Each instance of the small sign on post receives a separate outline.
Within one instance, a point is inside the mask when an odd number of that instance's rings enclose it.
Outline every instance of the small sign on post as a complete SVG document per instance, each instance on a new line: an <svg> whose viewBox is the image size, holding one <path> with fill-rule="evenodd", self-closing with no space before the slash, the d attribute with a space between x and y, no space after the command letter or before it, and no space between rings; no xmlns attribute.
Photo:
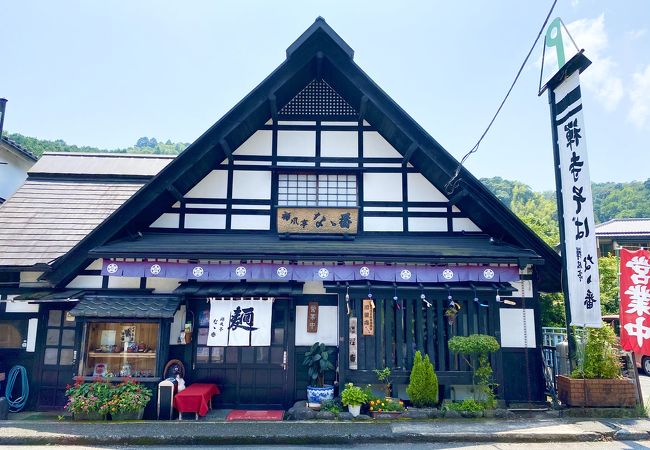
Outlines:
<svg viewBox="0 0 650 450"><path fill-rule="evenodd" d="M358 366L357 363L357 317L350 317L349 320L349 370L356 370Z"/></svg>
<svg viewBox="0 0 650 450"><path fill-rule="evenodd" d="M308 302L307 325L307 333L317 333L318 329L318 323L319 307L318 302Z"/></svg>
<svg viewBox="0 0 650 450"><path fill-rule="evenodd" d="M362 321L363 325L362 330L362 334L365 336L374 336L374 303L372 299L363 299L362 316Z"/></svg>

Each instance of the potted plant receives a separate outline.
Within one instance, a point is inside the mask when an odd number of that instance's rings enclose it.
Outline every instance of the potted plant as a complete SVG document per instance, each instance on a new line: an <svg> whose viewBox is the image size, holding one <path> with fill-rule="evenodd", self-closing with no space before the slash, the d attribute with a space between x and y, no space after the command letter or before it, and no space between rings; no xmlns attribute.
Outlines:
<svg viewBox="0 0 650 450"><path fill-rule="evenodd" d="M151 399L152 393L151 389L144 386L131 379L128 379L113 388L112 395L108 402L107 407L108 411L111 415L112 420L116 421L129 420L141 420L143 416L145 407Z"/></svg>
<svg viewBox="0 0 650 450"><path fill-rule="evenodd" d="M70 412L75 420L104 420L107 412L106 405L111 394L111 384L105 381L97 381L90 383L84 383L82 377L77 377L73 386L68 385L66 392L68 400L64 408Z"/></svg>
<svg viewBox="0 0 650 450"><path fill-rule="evenodd" d="M617 339L613 329L605 324L600 328L588 328L583 356L583 360L570 376L558 375L557 380L558 396L564 405L573 406L602 407L634 407L637 402L636 390L633 380L621 377L620 372L621 367L617 347Z"/></svg>
<svg viewBox="0 0 650 450"><path fill-rule="evenodd" d="M331 385L325 385L324 380L326 372L335 369L330 359L330 352L324 344L316 342L311 347L305 354L303 365L308 368L309 384L307 388L307 392L308 402L318 404L325 400L331 400L334 395L334 387Z"/></svg>
<svg viewBox="0 0 650 450"><path fill-rule="evenodd" d="M346 383L345 388L341 394L341 400L343 405L348 407L349 411L353 417L357 417L360 413L361 406L367 402L368 398L361 388L352 384L354 383Z"/></svg>
<svg viewBox="0 0 650 450"><path fill-rule="evenodd" d="M405 409L402 401L398 399L390 398L373 398L368 402L369 406L369 411L374 419L381 414L385 417L388 416L395 417L399 417Z"/></svg>
<svg viewBox="0 0 650 450"><path fill-rule="evenodd" d="M391 372L390 368L386 367L382 369L374 369L373 371L377 377L378 381L380 381L384 386L384 393L387 398L391 397L392 393L392 389Z"/></svg>

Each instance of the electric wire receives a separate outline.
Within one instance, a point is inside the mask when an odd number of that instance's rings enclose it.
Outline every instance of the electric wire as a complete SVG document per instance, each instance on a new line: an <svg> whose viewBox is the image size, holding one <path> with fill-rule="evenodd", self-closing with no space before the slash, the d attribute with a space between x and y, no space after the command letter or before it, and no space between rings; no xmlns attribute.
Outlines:
<svg viewBox="0 0 650 450"><path fill-rule="evenodd" d="M556 5L557 0L554 0L552 5L538 33L532 46L528 52L515 77L510 87L484 132L482 134L472 149L463 156L453 176L445 185L445 189L448 194L452 194L455 190L461 180L459 175L464 163L469 157L469 156L477 151L482 141L490 129L503 107L519 78L521 74L540 38Z"/></svg>

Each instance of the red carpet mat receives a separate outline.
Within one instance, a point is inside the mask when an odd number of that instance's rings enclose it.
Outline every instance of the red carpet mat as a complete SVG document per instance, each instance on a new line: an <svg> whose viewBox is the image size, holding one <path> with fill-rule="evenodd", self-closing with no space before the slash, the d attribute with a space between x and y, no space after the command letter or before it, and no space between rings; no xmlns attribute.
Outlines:
<svg viewBox="0 0 650 450"><path fill-rule="evenodd" d="M226 421L283 421L284 410L233 410L226 416Z"/></svg>

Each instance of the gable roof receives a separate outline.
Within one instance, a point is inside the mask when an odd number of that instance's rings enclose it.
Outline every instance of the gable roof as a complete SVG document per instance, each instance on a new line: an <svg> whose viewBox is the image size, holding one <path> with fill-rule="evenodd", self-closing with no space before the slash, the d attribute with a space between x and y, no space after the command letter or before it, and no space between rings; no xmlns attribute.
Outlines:
<svg viewBox="0 0 650 450"><path fill-rule="evenodd" d="M597 237L650 237L650 218L624 218L622 219L612 219L606 222L596 225L596 230L595 232Z"/></svg>
<svg viewBox="0 0 650 450"><path fill-rule="evenodd" d="M2 269L33 266L50 262L66 253L91 232L173 158L136 155L75 154L67 153L45 153L39 161L29 170L27 180L0 208L0 265Z"/></svg>
<svg viewBox="0 0 650 450"><path fill-rule="evenodd" d="M150 225L153 217L159 215L207 174L211 167L215 167L272 117L277 119L279 111L313 80L323 80L357 111L359 118L371 123L388 142L441 191L458 166L458 162L354 63L352 50L321 17L287 49L287 59L262 82L185 150L142 189L64 256L53 263L51 272L43 276L55 285L66 284L82 266L89 263L89 251L110 241L134 233ZM546 262L540 268L542 275L541 290L559 291L561 263L558 255L527 227L478 180L463 168L460 173L461 182L449 200L460 208L484 231L498 240L532 250Z"/></svg>
<svg viewBox="0 0 650 450"><path fill-rule="evenodd" d="M17 155L25 159L32 161L33 162L38 160L37 156L29 150L16 142L10 139L5 136L0 136L0 143Z"/></svg>

